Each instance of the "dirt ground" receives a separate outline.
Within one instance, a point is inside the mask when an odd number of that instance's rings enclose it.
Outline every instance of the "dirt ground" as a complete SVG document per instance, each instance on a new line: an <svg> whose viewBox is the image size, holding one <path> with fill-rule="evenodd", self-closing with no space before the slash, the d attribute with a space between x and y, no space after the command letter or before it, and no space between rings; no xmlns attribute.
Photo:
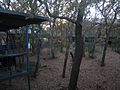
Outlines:
<svg viewBox="0 0 120 90"><path fill-rule="evenodd" d="M96 56L97 57L93 59L89 59L88 57L83 58L81 66L80 71L78 82L78 86L77 84L79 90L120 90L120 55L112 51L110 50L112 49L108 49L107 52L106 59L105 63L106 63L105 67L100 67L100 63L101 57L100 51L97 51ZM58 55L57 53L57 58L54 59L50 59L46 58L45 60L42 59L42 65L46 65L46 67L42 67L40 68L36 79L35 78L31 78L31 90L67 90L68 85L69 83L71 67L72 63L71 61L71 57L69 57L67 65L66 76L65 78L62 78L62 73L64 58L64 54L60 53ZM24 78L18 78L13 81L13 86L12 84L11 90L27 90L27 80ZM7 86L5 85L1 85L0 88L0 90L6 90L9 88L4 88ZM42 58L44 58L48 56L44 56L46 50L43 50L44 53L42 53L43 57Z"/></svg>

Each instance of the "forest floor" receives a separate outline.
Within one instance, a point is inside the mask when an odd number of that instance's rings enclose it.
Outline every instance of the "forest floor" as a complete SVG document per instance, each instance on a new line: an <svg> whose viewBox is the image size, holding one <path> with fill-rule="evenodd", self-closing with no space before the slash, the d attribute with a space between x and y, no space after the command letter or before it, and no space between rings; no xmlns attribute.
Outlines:
<svg viewBox="0 0 120 90"><path fill-rule="evenodd" d="M77 84L78 90L120 90L120 55L112 51L110 50L112 49L108 49L107 52L106 59L105 63L107 64L103 67L100 67L101 54L98 50L95 56L97 57L93 59L91 59L87 57L83 58L80 70L78 81L78 86ZM40 68L36 78L31 78L31 90L67 90L67 89L69 82L71 69L72 63L71 57L69 57L67 65L66 73L66 77L64 78L62 78L62 72L64 60L64 54L62 53L57 54L57 58L53 59L46 58L47 56L46 53L47 49L44 49L42 52L43 58L45 58L47 59L41 61L42 65L46 65L46 67L42 67ZM13 84L11 88L11 90L27 90L27 82L25 78L18 78L14 80L13 79ZM0 86L0 90L8 90L8 88L5 88L7 86L2 85ZM34 61L34 58L30 58L33 59ZM4 86L4 88L2 87Z"/></svg>

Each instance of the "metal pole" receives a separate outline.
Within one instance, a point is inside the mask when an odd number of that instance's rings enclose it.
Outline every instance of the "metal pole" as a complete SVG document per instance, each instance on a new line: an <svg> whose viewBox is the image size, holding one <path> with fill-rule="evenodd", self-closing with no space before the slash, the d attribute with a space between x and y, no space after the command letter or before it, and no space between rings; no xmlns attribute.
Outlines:
<svg viewBox="0 0 120 90"><path fill-rule="evenodd" d="M28 25L26 25L26 46L27 58L27 72L28 84L28 90L31 90L30 85L30 78L29 74L30 74L29 68L29 64L28 51L28 44L29 40L28 33Z"/></svg>

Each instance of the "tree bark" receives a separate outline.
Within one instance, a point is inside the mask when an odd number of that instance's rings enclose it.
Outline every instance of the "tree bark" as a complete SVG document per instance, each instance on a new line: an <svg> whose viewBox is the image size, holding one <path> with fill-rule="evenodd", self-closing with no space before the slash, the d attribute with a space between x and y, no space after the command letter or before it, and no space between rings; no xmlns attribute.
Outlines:
<svg viewBox="0 0 120 90"><path fill-rule="evenodd" d="M105 43L103 51L102 61L101 62L101 66L105 66L105 60L106 52L108 44L108 39L107 37L105 40ZM106 36L108 37L108 35Z"/></svg>
<svg viewBox="0 0 120 90"><path fill-rule="evenodd" d="M112 29L112 28L117 16L117 9L114 16L114 17L108 29L107 27L108 25L106 17L105 16L106 29L106 36L104 48L102 57L101 66L105 66L105 60L106 52L108 44L109 36Z"/></svg>
<svg viewBox="0 0 120 90"><path fill-rule="evenodd" d="M78 11L77 19L75 29L75 51L73 61L75 62L73 62L71 74L70 79L68 90L76 90L78 77L79 75L80 67L83 55L84 48L83 47L84 44L82 34L82 25L83 17L86 5L86 0L81 0Z"/></svg>
<svg viewBox="0 0 120 90"><path fill-rule="evenodd" d="M62 77L65 78L65 74L66 70L67 62L69 54L69 49L70 45L68 41L68 43L66 49L65 57L63 69Z"/></svg>
<svg viewBox="0 0 120 90"><path fill-rule="evenodd" d="M73 64L70 78L69 87L68 86L69 89L67 90L75 90L77 85L78 75L79 75L80 65L82 60L83 54L83 39L81 33L82 35L82 26L78 25L76 25L76 31L75 29L76 34L76 38L75 36L76 40L75 44L76 44L75 52L73 60L74 61Z"/></svg>
<svg viewBox="0 0 120 90"><path fill-rule="evenodd" d="M54 34L55 23L56 19L53 19L53 26L51 28L53 29L50 31L51 41L51 58L54 59L55 58L54 47L54 40L53 36L54 38L53 32ZM50 24L51 26L51 23Z"/></svg>

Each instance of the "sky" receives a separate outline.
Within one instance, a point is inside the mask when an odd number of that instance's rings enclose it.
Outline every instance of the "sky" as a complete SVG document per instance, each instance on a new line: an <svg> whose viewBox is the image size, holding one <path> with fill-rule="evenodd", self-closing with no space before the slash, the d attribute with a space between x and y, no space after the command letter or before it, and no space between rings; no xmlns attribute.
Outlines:
<svg viewBox="0 0 120 90"><path fill-rule="evenodd" d="M90 13L91 12L89 16L86 17L88 18L94 18L95 17L95 13L96 13L95 7L91 7L90 9ZM0 0L1 1L3 2L5 0ZM102 16L98 15L99 18ZM10 1L14 1L16 0L12 0Z"/></svg>

